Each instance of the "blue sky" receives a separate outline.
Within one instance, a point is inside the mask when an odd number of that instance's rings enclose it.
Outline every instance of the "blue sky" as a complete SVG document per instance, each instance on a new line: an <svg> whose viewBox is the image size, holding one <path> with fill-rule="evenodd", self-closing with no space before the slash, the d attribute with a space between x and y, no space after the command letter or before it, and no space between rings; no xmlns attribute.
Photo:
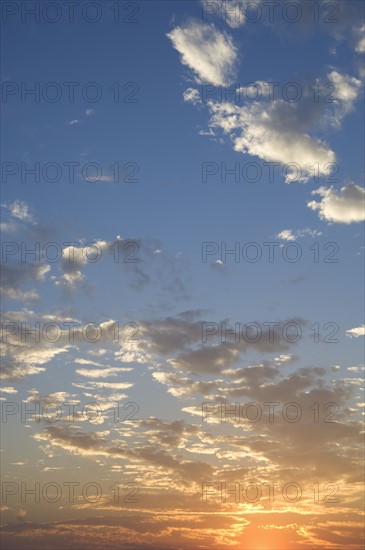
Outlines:
<svg viewBox="0 0 365 550"><path fill-rule="evenodd" d="M55 243L63 256L56 263L44 256L22 260L21 252L3 257L4 389L2 403L87 401L137 403L140 423L115 428L107 414L102 425L60 422L53 431L46 422L23 424L16 414L3 426L6 481L47 480L50 466L61 479L109 479L108 471L146 487L156 486L156 501L147 499L139 512L150 515L158 526L153 543L161 547L229 547L252 549L250 533L263 535L270 524L276 548L361 548L355 523L349 539L342 529L351 514L359 514L359 486L350 473L359 469L358 433L362 411L364 218L364 103L363 99L364 9L360 1L319 2L319 22L307 0L293 2L302 17L290 24L283 18L284 1L270 23L264 2L255 0L247 13L247 2L217 1L207 5L199 1L117 2L121 16L136 18L135 23L114 22L109 2L97 3L101 19L93 24L83 19L80 5L71 24L64 3L58 2L61 18L52 24L41 14L39 22L21 13L25 3L9 2L20 10L13 15L2 12L2 101L3 129L1 198L2 218L2 251ZM242 509L242 532L236 527L234 506L224 509L227 523L215 532L214 516L195 538L188 536L177 520L179 498L186 492L198 498L201 483L212 478L230 481L247 465L240 450L231 447L238 425L201 424L201 401L277 401L305 403L311 398L322 406L331 401L339 404L339 424L311 452L307 465L295 434L259 426L245 446L258 461L250 476L293 479L295 468L314 472L299 475L301 484L335 481L342 485L345 500L336 511L321 511L323 522L338 522L339 540L323 532L320 521L306 519L307 507L286 507L287 527L280 527L280 509L262 529L260 510ZM5 502L5 522L22 526L7 529L6 548L15 546L25 521L31 540L36 522L80 521L87 516L118 514L106 500L100 508L67 505L49 510L43 501L38 507L15 499ZM202 323L258 323L264 333L257 345L220 341L220 336L201 342ZM21 322L29 327L54 321L63 331L60 342L21 342ZM274 322L300 325L303 337L293 346L279 337L272 345L266 341L265 325ZM74 343L67 340L65 325L69 321L82 327L91 322L102 328L102 340L92 345L78 331ZM159 511L157 487L167 487L166 505L176 512L176 538L166 538L167 511ZM113 342L111 326L131 322L137 325L139 342ZM131 521L124 526L132 548L149 547ZM242 251L249 242L263 253L256 263L243 260ZM96 243L102 259L94 264L81 255L89 243ZM124 263L126 241L136 244L138 263ZM257 182L247 181L242 174L250 163L263 173ZM303 95L296 103L281 92L292 82ZM310 442L311 422L296 425L303 442ZM42 535L42 544L52 548L65 539L61 529L52 540ZM202 260L203 243L215 243L217 252ZM244 95L251 84L263 93L256 102ZM221 255L223 247L240 250L239 261ZM187 519L194 514L196 501L181 504ZM20 92L39 85L39 101ZM132 441L129 455L109 451ZM295 249L302 253L297 263L282 258ZM323 462L332 462L331 479L323 479ZM263 14L255 24L248 20L255 5ZM40 166L40 181L21 171ZM239 166L238 182L231 173L224 183L223 172ZM290 162L300 166L299 182L291 175ZM71 102L66 82L75 82L75 100ZM289 449L281 457L271 449L281 443ZM335 326L337 342L322 342ZM320 343L312 339L314 323L320 327ZM119 165L122 181L113 182L113 168ZM102 178L92 182L93 166L101 169ZM224 92L229 89L241 92L239 102ZM265 243L275 243L273 263ZM59 101L49 101L56 87L61 92ZM113 261L115 246L120 246L120 262ZM86 99L97 90L102 96L95 102ZM84 544L75 531L74 549ZM54 166L55 162L61 176L53 183ZM323 21L333 8L335 22ZM74 182L69 177L70 162L75 166ZM318 163L319 177L314 179L312 166ZM267 439L262 450L257 443L261 436ZM215 173L202 178L207 166ZM312 86L321 92L316 102ZM269 182L269 166L276 171ZM9 335L9 323L18 331Z"/></svg>

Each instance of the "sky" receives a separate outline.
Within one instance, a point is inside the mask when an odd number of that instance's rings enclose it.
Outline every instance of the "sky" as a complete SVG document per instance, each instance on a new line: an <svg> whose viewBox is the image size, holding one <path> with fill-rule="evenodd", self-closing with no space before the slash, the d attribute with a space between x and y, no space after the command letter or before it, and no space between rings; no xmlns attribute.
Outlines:
<svg viewBox="0 0 365 550"><path fill-rule="evenodd" d="M364 272L364 4L359 0L310 1L306 0L124 1L34 2L2 1L1 109L2 113L1 212L1 320L2 544L4 549L117 549L358 550L363 548Z"/></svg>

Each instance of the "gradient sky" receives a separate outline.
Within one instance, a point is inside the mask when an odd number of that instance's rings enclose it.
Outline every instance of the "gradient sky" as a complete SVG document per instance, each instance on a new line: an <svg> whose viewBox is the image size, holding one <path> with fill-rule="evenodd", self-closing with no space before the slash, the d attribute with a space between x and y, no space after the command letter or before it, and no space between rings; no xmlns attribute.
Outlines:
<svg viewBox="0 0 365 550"><path fill-rule="evenodd" d="M2 536L4 549L69 548L302 550L306 549L357 550L363 547L363 511L364 229L364 4L357 0L279 2L272 16L272 1L145 1L133 2L2 2L1 104L3 121L1 194L2 266ZM255 182L250 169L262 174ZM223 415L235 406L236 416ZM77 484L70 499L70 483Z"/></svg>

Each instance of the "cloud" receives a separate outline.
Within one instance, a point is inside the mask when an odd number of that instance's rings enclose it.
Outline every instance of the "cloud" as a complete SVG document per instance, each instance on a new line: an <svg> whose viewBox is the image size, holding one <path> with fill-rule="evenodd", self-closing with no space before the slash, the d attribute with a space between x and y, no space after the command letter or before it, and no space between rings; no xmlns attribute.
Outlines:
<svg viewBox="0 0 365 550"><path fill-rule="evenodd" d="M212 101L208 102L212 115L209 125L214 128L219 128L232 139L234 151L251 154L269 162L276 162L282 165L287 165L283 175L286 182L300 181L305 182L313 175L313 164L318 162L318 170L320 174L329 175L329 164L336 160L335 154L326 143L317 138L311 136L307 133L311 124L313 115L310 104L305 108L297 103L290 103L280 99L267 104L256 102L246 106L241 106L230 103L220 103Z"/></svg>
<svg viewBox="0 0 365 550"><path fill-rule="evenodd" d="M85 339L84 331L85 325L75 319L58 315L44 315L25 309L21 311L6 312L1 315L1 350L4 361L3 370L3 377L9 380L22 378L29 375L44 371L40 366L49 362L62 354L84 345L90 347ZM95 325L101 338L92 343L92 347L102 347L107 345L119 348L115 340L115 327L119 325L113 319ZM47 323L54 325L54 329L50 328L46 339L43 331ZM74 325L71 333L68 327L70 321ZM124 337L123 328L119 327L119 331ZM123 342L123 347L127 343Z"/></svg>
<svg viewBox="0 0 365 550"><path fill-rule="evenodd" d="M70 121L69 120L68 125L74 125L79 124L80 121L77 119L75 119Z"/></svg>
<svg viewBox="0 0 365 550"><path fill-rule="evenodd" d="M0 224L0 231L4 233L5 232L12 233L16 233L18 230L18 226L16 223L12 222L3 222L1 223Z"/></svg>
<svg viewBox="0 0 365 550"><path fill-rule="evenodd" d="M33 290L27 291L22 291L13 287L5 287L1 286L0 291L3 296L10 299L15 300L21 301L25 303L34 302L38 301L40 297L37 291Z"/></svg>
<svg viewBox="0 0 365 550"><path fill-rule="evenodd" d="M86 109L85 112L86 116L91 116L95 114L95 110L93 109Z"/></svg>
<svg viewBox="0 0 365 550"><path fill-rule="evenodd" d="M50 265L42 263L35 263L31 264L27 263L17 264L7 264L5 263L1 265L1 293L9 299L20 300L27 302L34 302L39 299L39 295L34 289L30 290L23 290L22 288L25 284L44 281L46 275L51 269Z"/></svg>
<svg viewBox="0 0 365 550"><path fill-rule="evenodd" d="M3 362L1 365L1 378L4 380L20 380L31 375L38 374L45 371L46 369L42 367L37 367L32 364L29 364L15 361L13 362Z"/></svg>
<svg viewBox="0 0 365 550"><path fill-rule="evenodd" d="M83 283L85 281L85 277L81 272L80 270L76 270L66 273L65 273L60 277L58 278L54 278L56 286L61 287L63 286L64 288L73 289L79 284Z"/></svg>
<svg viewBox="0 0 365 550"><path fill-rule="evenodd" d="M139 481L144 471L154 464L156 487L167 482L185 484L190 487L204 475L209 474L209 479L231 483L245 476L252 477L259 475L261 480L268 479L275 481L295 480L308 482L313 476L327 479L326 475L341 482L353 483L361 479L362 470L361 453L361 425L355 412L347 409L347 402L352 396L351 388L344 380L326 381L327 369L303 367L285 377L281 376L280 366L266 362L252 366L226 370L223 375L227 383L223 402L227 404L227 410L234 410L234 401L241 396L240 403L262 403L263 417L257 425L253 422L230 417L225 429L211 433L196 422L191 425L182 420L168 421L152 417L140 421L132 426L125 425L115 428L118 432L118 439L106 439L110 432L88 433L67 426L51 427L34 436L37 441L60 447L69 452L87 456L101 456L129 461L124 471L137 468ZM313 402L337 404L336 422L331 423L313 422ZM159 373L161 383L175 383L170 376L184 384L179 387L188 389L191 385L202 388L203 384L223 387L223 380L197 383L176 374L166 375ZM298 403L302 411L300 424L292 424L283 418L281 411L285 403ZM210 455L209 448L216 449L213 464L187 461L185 452ZM263 406L264 402L278 402L274 422L269 422L269 410ZM334 408L324 407L320 417L328 417ZM184 407L184 412L198 415L198 408ZM222 411L218 408L212 414L212 419L218 420ZM334 433L341 448L341 454L333 444ZM250 464L251 459L261 461L258 475L257 465ZM49 447L42 447L45 452L50 453ZM316 452L311 452L314 445Z"/></svg>
<svg viewBox="0 0 365 550"><path fill-rule="evenodd" d="M365 365L358 365L356 366L348 367L347 370L353 372L364 372L365 370Z"/></svg>
<svg viewBox="0 0 365 550"><path fill-rule="evenodd" d="M81 284L85 283L85 277L81 270L84 266L88 264L88 257L95 257L96 254L102 254L104 250L108 248L109 244L105 241L97 241L92 245L82 247L78 247L73 245L65 247L62 251L62 263L61 267L63 274L59 277L53 277L56 286L65 288L69 290L74 289Z"/></svg>
<svg viewBox="0 0 365 550"><path fill-rule="evenodd" d="M296 357L290 354L282 354L277 357L274 358L275 363L279 364L279 365L288 363L292 363L296 358Z"/></svg>
<svg viewBox="0 0 365 550"><path fill-rule="evenodd" d="M294 241L296 240L296 236L293 233L291 229L287 229L289 230L283 230L275 236L278 238L282 240L290 241Z"/></svg>
<svg viewBox="0 0 365 550"><path fill-rule="evenodd" d="M187 397L196 394L200 395L207 399L218 394L219 386L219 381L195 381L188 377L184 377L179 373L169 372L171 373L161 372L152 372L152 376L155 380L164 385L169 386L168 392L175 397Z"/></svg>
<svg viewBox="0 0 365 550"><path fill-rule="evenodd" d="M223 260L216 260L215 262L211 263L210 264L210 268L218 272L225 274L227 273L227 267L224 262L221 261Z"/></svg>
<svg viewBox="0 0 365 550"><path fill-rule="evenodd" d="M134 384L133 383L119 382L114 383L108 382L97 382L89 381L85 384L79 384L73 383L74 386L77 387L93 389L101 389L99 388L106 389L116 390L119 389L127 389L132 388Z"/></svg>
<svg viewBox="0 0 365 550"><path fill-rule="evenodd" d="M193 105L197 105L202 103L199 92L196 88L191 88L191 87L187 89L186 89L183 94L183 98L185 102L189 102L193 104Z"/></svg>
<svg viewBox="0 0 365 550"><path fill-rule="evenodd" d="M213 345L210 347L202 347L197 350L191 350L185 353L179 354L178 357L171 359L168 362L176 369L198 373L218 373L222 371L225 366L235 364L239 357L239 349L235 346L230 346L225 343L223 344Z"/></svg>
<svg viewBox="0 0 365 550"><path fill-rule="evenodd" d="M102 364L88 359L78 358L74 360L75 363L83 365L91 365L100 367L104 366Z"/></svg>
<svg viewBox="0 0 365 550"><path fill-rule="evenodd" d="M353 106L353 102L357 99L361 86L361 82L359 79L350 76L346 74L342 74L335 70L334 70L327 74L330 82L334 83L337 89L334 93L334 97L345 105L346 110Z"/></svg>
<svg viewBox="0 0 365 550"><path fill-rule="evenodd" d="M77 369L75 373L83 377L94 378L99 378L103 379L109 377L114 377L123 372L128 372L133 370L129 368L113 367L108 368L98 369ZM122 388L117 388L120 389Z"/></svg>
<svg viewBox="0 0 365 550"><path fill-rule="evenodd" d="M356 29L356 31L358 33L358 37L357 42L355 47L355 51L360 54L361 54L365 53L365 35L364 37L365 31L365 25L361 25L363 26Z"/></svg>
<svg viewBox="0 0 365 550"><path fill-rule="evenodd" d="M274 99L273 83L259 80L246 87L236 86L235 101L218 101L211 99L206 103L210 112L209 130L211 134L216 135L216 129L222 130L231 140L235 151L260 158L268 162L284 165L283 178L288 184L294 181L307 182L314 174L314 165L318 176L330 176L337 156L324 139L314 135L319 132L321 136L329 130L338 130L345 115L352 110L361 90L361 81L354 77L333 70L325 76L317 79L318 89L328 86L328 79L334 88L330 101L313 101L313 85L305 81L298 88L299 99L290 101L283 98ZM196 104L197 100L196 94L188 94L187 99ZM255 96L248 100L246 94L250 92L250 88L254 89ZM242 96L243 90L247 100L243 101ZM260 99L254 99L260 90Z"/></svg>
<svg viewBox="0 0 365 550"><path fill-rule="evenodd" d="M55 234L54 227L41 224L36 220L27 203L18 199L17 199L10 203L1 204L1 206L4 210L2 217L4 221L6 216L8 219L1 224L1 230L3 231L22 234L22 241L18 243L18 251L19 252L21 242L25 246L25 240L29 241L30 248L37 248L36 244L48 243L51 238L55 238Z"/></svg>
<svg viewBox="0 0 365 550"><path fill-rule="evenodd" d="M82 246L82 242L65 247L62 252L61 272L60 276L52 276L55 285L67 291L73 291L80 287L86 291L91 290L83 270L91 270L94 264L107 258L124 271L127 285L136 290L140 290L152 281L160 285L161 290L180 298L186 298L185 284L186 276L183 272L182 260L178 258L173 258L166 252L162 252L161 241L143 240L139 238L124 238L118 235L113 241L97 239L89 241L87 245Z"/></svg>
<svg viewBox="0 0 365 550"><path fill-rule="evenodd" d="M1 386L0 391L5 393L12 394L17 393L17 391L14 387L8 386L10 387L2 387Z"/></svg>
<svg viewBox="0 0 365 550"><path fill-rule="evenodd" d="M294 24L285 17L279 5L273 7L274 13L274 17L270 16L271 11L268 7L269 2L262 2L262 10L259 9L259 13L262 14L261 20L270 26L272 31L282 37L285 35L298 38L299 33L305 33L309 34L313 33L314 29L318 29L322 34L327 33L336 39L340 43L346 40L352 47L355 37L355 42L359 40L359 35L361 32L359 25L364 19L364 13L363 2L356 0L332 0L330 3L331 8L327 8L325 0L321 0L318 4L319 12L318 17L314 16L313 9L313 4L307 0L295 0L295 5L301 15L298 20ZM247 0L238 0L238 4L245 5ZM282 0L281 4L285 4L286 0Z"/></svg>
<svg viewBox="0 0 365 550"><path fill-rule="evenodd" d="M298 230L294 232L290 229L283 230L276 235L276 238L287 241L296 241L297 239L305 236L308 235L314 238L314 237L318 237L322 235L322 232L308 228L303 228L305 229Z"/></svg>
<svg viewBox="0 0 365 550"><path fill-rule="evenodd" d="M53 426L45 429L40 433L33 436L36 441L47 442L51 445L61 447L69 452L85 456L101 456L128 460L132 464L137 464L141 467L150 465L176 475L182 484L188 484L192 482L198 482L210 476L214 468L210 464L185 460L175 454L175 448L171 449L171 441L181 441L190 434L196 433L197 429L178 421L169 424L156 419L145 420L141 427L143 432L141 436L143 444L136 444L130 447L129 436L125 440L115 441L106 439L110 432L108 431L86 433L77 428L66 426ZM156 442L164 442L167 450L162 449L156 450ZM149 440L152 435L154 442Z"/></svg>
<svg viewBox="0 0 365 550"><path fill-rule="evenodd" d="M246 20L245 14L242 9L242 4L234 0L218 0L214 2L203 0L202 1L203 12L207 21L212 17L216 16L226 23L232 28L238 28L245 24ZM253 0L251 3L254 4Z"/></svg>
<svg viewBox="0 0 365 550"><path fill-rule="evenodd" d="M322 197L321 202L311 201L306 205L314 211L318 210L320 218L329 222L349 224L364 221L365 219L365 189L353 183L351 183L338 190L332 188L321 187L316 190L312 191L312 195L318 195Z"/></svg>
<svg viewBox="0 0 365 550"><path fill-rule="evenodd" d="M192 321L193 315L190 311L188 316L183 314L176 317L171 316L160 319L147 320L138 322L140 326L141 342L143 341L143 349L155 355L167 355L178 350L182 351L194 343L200 341L202 332L201 321Z"/></svg>
<svg viewBox="0 0 365 550"><path fill-rule="evenodd" d="M365 336L365 325L363 325L361 326L346 330L346 334L350 337L354 337L356 338L360 336Z"/></svg>
<svg viewBox="0 0 365 550"><path fill-rule="evenodd" d="M302 319L289 319L278 323L276 327L269 328L267 324L256 324L256 328L248 325L245 330L245 337L240 337L240 341L231 341L232 337L228 337L226 342L220 341L220 337L217 324L217 332L212 336L210 345L202 343L202 332L205 321L195 320L194 312L189 312L189 316L182 314L178 316L149 320L139 320L139 341L134 343L127 351L130 356L129 359L141 363L150 364L154 362L161 364L161 360L165 357L167 365L178 371L187 372L192 372L199 375L205 374L220 373L229 366L233 365L244 355L250 352L261 353L270 353L287 352L294 343L289 343L289 338L285 340L282 333L282 327L288 323L298 327L306 326L306 322ZM225 318L224 323L227 327L236 325Z"/></svg>
<svg viewBox="0 0 365 550"><path fill-rule="evenodd" d="M340 128L341 122L345 115L352 111L354 107L354 104L358 97L360 92L362 83L359 79L346 74L342 74L335 70L334 70L327 74L330 83L334 85L335 89L331 95L331 102L333 102L333 112L327 115L331 126Z"/></svg>
<svg viewBox="0 0 365 550"><path fill-rule="evenodd" d="M265 10L261 10L260 5L263 0L250 0L249 2L246 0L217 0L213 1L206 0L202 0L203 12L206 20L210 20L214 16L218 18L223 22L227 23L230 27L236 29L246 24L247 19L254 21L258 16L261 20L261 15L266 16ZM246 13L251 12L248 18Z"/></svg>
<svg viewBox="0 0 365 550"><path fill-rule="evenodd" d="M28 204L23 201L16 200L12 203L5 206L9 211L12 216L13 217L22 221L33 223L33 216L30 212Z"/></svg>
<svg viewBox="0 0 365 550"><path fill-rule="evenodd" d="M181 55L181 62L192 70L195 74L195 80L200 83L203 82L209 82L218 85L228 85L234 81L236 73L237 50L233 43L232 38L227 34L216 29L215 24L204 24L197 21L192 21L187 26L174 28L167 36L172 42L173 46Z"/></svg>

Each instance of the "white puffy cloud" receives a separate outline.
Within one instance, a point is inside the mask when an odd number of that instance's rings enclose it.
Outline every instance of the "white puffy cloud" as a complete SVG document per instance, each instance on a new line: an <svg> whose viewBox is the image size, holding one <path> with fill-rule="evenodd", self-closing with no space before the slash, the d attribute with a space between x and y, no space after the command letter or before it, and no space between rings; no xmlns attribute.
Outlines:
<svg viewBox="0 0 365 550"><path fill-rule="evenodd" d="M353 183L351 183L337 190L332 187L329 188L321 187L316 190L312 191L312 195L318 195L323 198L318 202L312 201L308 202L308 207L319 212L319 217L330 222L350 224L356 222L360 222L365 220L365 189Z"/></svg>
<svg viewBox="0 0 365 550"><path fill-rule="evenodd" d="M289 241L295 241L299 238L301 238L307 235L308 235L314 238L314 237L318 237L322 235L323 234L319 231L313 229L307 228L303 228L305 229L301 229L294 232L290 229L287 229L283 230L276 235L276 237L282 240Z"/></svg>
<svg viewBox="0 0 365 550"><path fill-rule="evenodd" d="M194 105L201 104L202 102L200 97L199 92L196 88L192 88L190 87L184 91L183 96L184 101L192 103Z"/></svg>
<svg viewBox="0 0 365 550"><path fill-rule="evenodd" d="M320 129L322 135L328 129L338 129L344 116L352 110L361 89L361 81L354 77L333 70L327 74L327 81L323 83L323 78L316 79L319 89L325 85L331 96L332 100L326 102L313 100L313 88L307 86L301 89L300 101L287 101L282 98L273 100L271 96L273 91L272 83L260 80L252 84L253 91L257 94L257 85L263 97L270 97L269 101L250 100L241 105L230 102L208 101L207 105L210 111L209 134L215 135L215 129L220 129L230 137L235 151L258 157L267 162L278 163L284 166L283 177L288 184L294 181L306 182L311 178L316 167L317 177L330 175L336 159L335 153L323 139L312 134ZM181 62L195 72L195 80L199 83L206 81L216 85L232 84L236 73L237 51L230 36L217 30L213 24L192 22L184 27L176 27L167 35L171 40L175 49L181 53ZM201 100L196 89L190 88L184 92L184 100L197 105ZM244 90L238 86L236 92ZM329 82L334 89L328 89Z"/></svg>
<svg viewBox="0 0 365 550"><path fill-rule="evenodd" d="M363 325L361 326L346 330L346 334L350 337L354 337L365 336L365 325Z"/></svg>
<svg viewBox="0 0 365 550"><path fill-rule="evenodd" d="M329 164L335 162L336 158L335 153L322 141L308 134L308 130L313 114L309 116L309 109L301 108L298 103L289 103L282 100L276 100L269 104L256 102L246 106L240 106L229 103L221 103L210 101L209 106L213 115L210 121L210 126L214 128L221 128L232 140L234 150L256 156L268 162L276 162L285 165L284 178L287 183L295 181L307 181L313 174L313 165L318 162L318 170L321 175L328 175L330 170Z"/></svg>
<svg viewBox="0 0 365 550"><path fill-rule="evenodd" d="M330 81L335 84L336 88L337 88L334 94L337 99L344 102L345 104L352 105L353 101L355 101L358 96L359 91L361 86L361 81L354 77L344 74L342 74L334 70L328 74L328 76Z"/></svg>
<svg viewBox="0 0 365 550"><path fill-rule="evenodd" d="M74 289L76 286L85 282L85 277L81 269L89 262L88 257L92 258L102 254L102 252L108 248L109 242L98 240L94 243L83 247L79 247L72 245L65 247L62 252L62 268L63 274L59 277L53 277L56 286L70 289Z"/></svg>
<svg viewBox="0 0 365 550"><path fill-rule="evenodd" d="M295 241L296 239L296 238L291 229L287 229L289 230L282 230L281 232L277 234L277 238L288 241Z"/></svg>
<svg viewBox="0 0 365 550"><path fill-rule="evenodd" d="M334 107L333 112L327 115L330 125L337 127L341 127L341 122L344 116L352 110L361 90L361 81L354 77L346 74L342 74L335 70L333 70L327 75L330 83L336 87L333 92L328 88L331 94L327 101L333 102Z"/></svg>
<svg viewBox="0 0 365 550"><path fill-rule="evenodd" d="M181 59L182 63L192 69L195 74L195 80L198 82L209 82L218 85L230 84L234 81L236 73L237 50L234 45L231 37L225 33L217 30L214 24L205 24L197 21L193 21L184 27L177 27L167 34L168 38L172 41L173 46L181 55Z"/></svg>
<svg viewBox="0 0 365 550"><path fill-rule="evenodd" d="M4 205L10 212L11 216L22 221L28 222L32 223L34 221L33 216L30 212L29 205L23 201L16 200L9 204Z"/></svg>

